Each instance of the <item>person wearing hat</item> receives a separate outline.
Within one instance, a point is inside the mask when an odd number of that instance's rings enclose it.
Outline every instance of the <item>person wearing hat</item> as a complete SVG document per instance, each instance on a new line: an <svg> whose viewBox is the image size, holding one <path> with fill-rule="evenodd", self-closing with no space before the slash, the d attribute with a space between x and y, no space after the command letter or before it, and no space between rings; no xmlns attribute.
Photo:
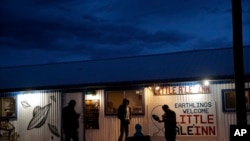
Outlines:
<svg viewBox="0 0 250 141"><path fill-rule="evenodd" d="M65 141L70 141L72 137L73 141L79 141L78 133L77 129L78 131L79 125L78 119L80 116L80 114L75 112L75 110L74 108L76 104L76 101L74 100L70 100L70 103L69 101L68 106L64 107L62 111L63 130L65 135Z"/></svg>
<svg viewBox="0 0 250 141"><path fill-rule="evenodd" d="M176 113L172 110L170 109L168 105L163 105L162 108L164 112L164 114L162 116L162 120L159 119L158 122L164 122L165 132L165 137L166 141L175 141L176 137Z"/></svg>

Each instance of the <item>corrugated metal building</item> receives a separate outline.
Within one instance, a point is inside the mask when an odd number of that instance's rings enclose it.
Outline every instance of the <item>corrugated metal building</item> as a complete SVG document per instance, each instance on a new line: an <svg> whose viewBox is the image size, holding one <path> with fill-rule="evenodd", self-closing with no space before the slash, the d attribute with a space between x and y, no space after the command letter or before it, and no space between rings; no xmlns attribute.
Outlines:
<svg viewBox="0 0 250 141"><path fill-rule="evenodd" d="M153 114L161 116L162 112L159 107L164 104L168 104L170 108L176 111L177 117L177 140L196 141L229 141L229 128L230 124L236 124L236 118L234 98L235 94L234 85L233 53L231 48L220 49L164 54L100 60L85 61L40 65L14 67L0 68L1 111L0 118L10 118L10 122L14 125L16 133L20 141L58 141L63 139L63 133L61 127L61 113L62 107L66 106L70 99L75 99L77 103L76 110L81 113L79 120L80 125L79 132L80 140L89 141L117 141L119 134L119 120L115 114L118 107L124 97L128 98L134 111L133 117L130 126L130 137L135 133L134 125L138 123L142 125L144 134L150 135L152 141L164 141L163 133L164 129L162 124L156 123L152 117ZM249 94L250 82L250 47L244 47L244 59L246 98L246 105L250 110L250 98ZM95 120L95 124L92 123L86 111L90 106L91 102L98 105L98 115ZM9 97L14 97L16 102L16 111L10 115L6 110L11 103ZM208 85L203 84L204 79L209 80L210 84ZM247 116L249 125L250 118L249 112Z"/></svg>

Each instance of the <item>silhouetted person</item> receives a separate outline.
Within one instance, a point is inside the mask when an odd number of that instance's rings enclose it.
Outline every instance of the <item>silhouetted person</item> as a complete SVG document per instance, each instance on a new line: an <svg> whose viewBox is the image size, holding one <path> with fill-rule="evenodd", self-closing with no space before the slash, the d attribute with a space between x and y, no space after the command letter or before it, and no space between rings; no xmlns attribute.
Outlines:
<svg viewBox="0 0 250 141"><path fill-rule="evenodd" d="M164 112L164 115L162 115L162 120L158 120L158 122L164 122L165 131L165 135L166 141L175 141L176 137L176 113L172 110L170 110L168 105L163 105L162 108Z"/></svg>
<svg viewBox="0 0 250 141"><path fill-rule="evenodd" d="M128 101L125 97L125 99L123 99L123 103L119 106L118 111L118 117L120 120L120 135L118 141L122 141L124 134L125 132L125 139L126 141L128 136L129 130L129 126L131 118L131 108L127 105L129 105L129 99Z"/></svg>
<svg viewBox="0 0 250 141"><path fill-rule="evenodd" d="M135 127L136 132L135 132L134 136L144 136L144 134L142 132L142 126L140 124L136 124Z"/></svg>
<svg viewBox="0 0 250 141"><path fill-rule="evenodd" d="M80 115L81 114L76 113L74 109L75 105L76 105L76 101L74 100L70 100L70 101L67 106L63 108L62 113L63 128L65 136L65 141L70 141L71 137L73 140L74 141L79 141L78 133L77 129L78 131L79 125L78 119Z"/></svg>

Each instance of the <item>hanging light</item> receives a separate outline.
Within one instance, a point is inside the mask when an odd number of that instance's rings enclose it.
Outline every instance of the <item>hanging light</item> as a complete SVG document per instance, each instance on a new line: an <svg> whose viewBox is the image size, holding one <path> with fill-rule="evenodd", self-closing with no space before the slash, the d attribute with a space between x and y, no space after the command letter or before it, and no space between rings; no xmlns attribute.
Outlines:
<svg viewBox="0 0 250 141"><path fill-rule="evenodd" d="M210 80L204 80L203 84L206 86L208 86L210 84L209 81Z"/></svg>

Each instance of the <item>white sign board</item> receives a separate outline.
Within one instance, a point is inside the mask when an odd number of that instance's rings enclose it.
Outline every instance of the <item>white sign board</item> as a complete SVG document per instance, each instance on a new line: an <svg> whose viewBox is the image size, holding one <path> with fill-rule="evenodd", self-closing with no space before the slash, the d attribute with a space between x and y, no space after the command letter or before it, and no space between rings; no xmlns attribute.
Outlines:
<svg viewBox="0 0 250 141"><path fill-rule="evenodd" d="M176 129L177 135L182 136L216 136L217 134L216 119L216 108L215 101L191 101L187 102L173 101L167 103L171 110L175 111L176 113L177 128ZM160 123L153 119L152 115L156 115L160 117L161 118L163 114L162 105L164 104L154 104L149 110L149 120L150 124L149 129L151 135L154 136L164 136L164 124Z"/></svg>

